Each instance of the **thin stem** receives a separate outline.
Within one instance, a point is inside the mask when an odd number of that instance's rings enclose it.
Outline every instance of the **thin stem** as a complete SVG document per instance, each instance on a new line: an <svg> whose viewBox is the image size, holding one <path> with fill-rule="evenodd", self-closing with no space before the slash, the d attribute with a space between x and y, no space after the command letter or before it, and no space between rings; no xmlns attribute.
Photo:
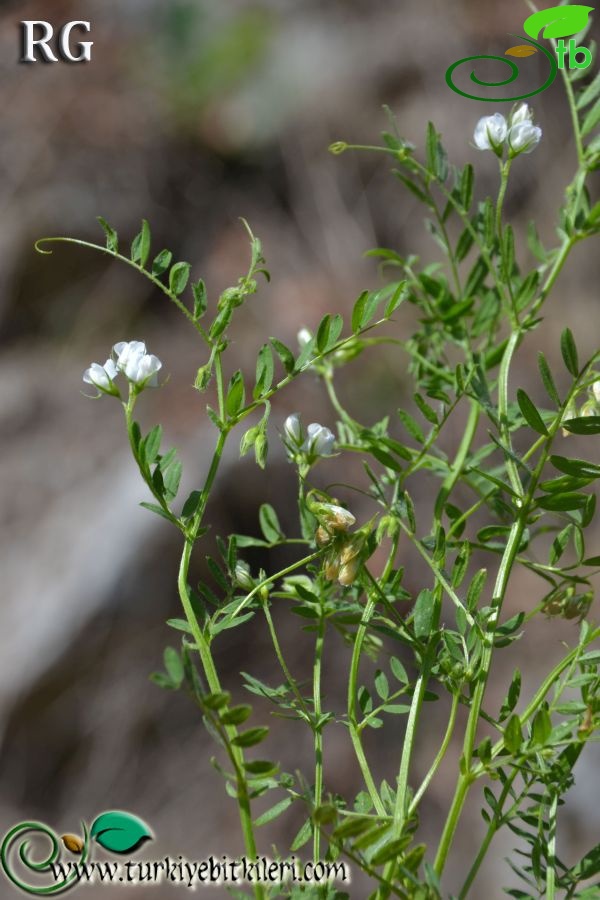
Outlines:
<svg viewBox="0 0 600 900"><path fill-rule="evenodd" d="M178 590L183 609L200 657L207 683L211 693L221 693L222 689L210 647L200 627L192 605L188 587L188 575L193 545L193 539L187 539L184 544L178 576ZM232 743L237 734L236 726L230 725L226 729L231 758L236 768L237 796L240 819L246 852L250 858L256 857L256 850L248 787L244 772L244 751ZM254 889L255 900L263 900L264 892L261 884L255 884Z"/></svg>
<svg viewBox="0 0 600 900"><path fill-rule="evenodd" d="M477 854L458 895L458 900L465 900L474 880L475 880L482 862L486 855L493 838L504 821L500 814L513 783L518 773L518 769L515 768L506 780L494 810L494 815L489 823L488 828L480 846Z"/></svg>
<svg viewBox="0 0 600 900"><path fill-rule="evenodd" d="M555 437L560 425L564 412L590 367L591 361L585 367L572 385L567 398L549 430L545 445L535 470L532 474L526 495L519 502L519 514L509 534L507 544L500 563L492 598L492 613L488 620L488 633L485 639L479 678L474 690L463 746L462 771L458 781L452 805L443 830L434 864L438 877L442 873L468 791L476 776L471 767L478 723L491 665L495 632L514 563L517 559L520 543L527 524L531 503ZM504 355L514 352L510 340ZM506 365L504 378L509 373Z"/></svg>
<svg viewBox="0 0 600 900"><path fill-rule="evenodd" d="M290 671L283 655L267 600L262 605L269 632L276 656L285 678L292 691L307 722L312 725L313 718L299 689L296 681Z"/></svg>
<svg viewBox="0 0 600 900"><path fill-rule="evenodd" d="M508 384L510 368L513 356L521 340L521 331L515 331L511 334L502 358L499 375L498 390L498 413L502 438L506 447L509 452L505 454L506 458L506 465L511 485L518 498L522 496L523 490L519 475L517 466L513 458L508 412Z"/></svg>
<svg viewBox="0 0 600 900"><path fill-rule="evenodd" d="M149 271L130 259L101 245L79 239L67 237L44 237L35 242L35 250L44 255L51 255L53 250L41 250L41 245L47 243L69 243L95 250L123 262L143 275L165 294L177 307L198 331L208 345L209 343L208 336L200 324L178 296L171 292L168 287Z"/></svg>
<svg viewBox="0 0 600 900"><path fill-rule="evenodd" d="M326 619L322 613L318 622L313 671L313 697L314 719L314 745L315 767L314 800L315 810L321 806L323 789L323 730L321 692L321 671ZM315 864L320 858L320 829L316 824L313 835L313 857Z"/></svg>
<svg viewBox="0 0 600 900"><path fill-rule="evenodd" d="M428 772L424 778L411 803L408 810L408 815L411 816L418 806L421 799L435 775L449 747L456 723L457 712L460 700L460 692L456 691L453 695L448 723L440 748Z"/></svg>
<svg viewBox="0 0 600 900"><path fill-rule="evenodd" d="M348 710L348 726L353 747L366 787L377 812L381 816L386 816L386 810L379 795L362 746L356 711L356 703L358 676L362 647L370 621L375 610L376 603L374 594L367 593L367 602L361 622L357 630L354 642L348 681L347 706Z"/></svg>
<svg viewBox="0 0 600 900"><path fill-rule="evenodd" d="M436 524L439 524L443 508L461 475L476 432L480 416L480 406L477 400L471 399L470 404L469 415L459 447L454 460L440 490L435 508Z"/></svg>
<svg viewBox="0 0 600 900"><path fill-rule="evenodd" d="M407 800L409 771L416 739L417 729L432 665L435 657L435 641L430 641L424 652L418 677L414 687L404 738L397 781L397 787L393 818L393 837L398 840L402 835L407 816ZM440 585L436 585L435 596L436 611L435 618L439 620L442 593ZM384 869L384 878L388 880L393 878L396 860L391 860ZM438 625L433 625L432 632L436 629ZM386 896L383 892L382 899Z"/></svg>
<svg viewBox="0 0 600 900"><path fill-rule="evenodd" d="M423 546L421 542L407 526L399 519L400 527L409 538L419 553L429 566L434 574L437 582L443 587L447 595L451 599L455 606L463 612L468 623L472 626L476 626L476 621L460 599L457 594L448 581L441 569L439 568Z"/></svg>
<svg viewBox="0 0 600 900"><path fill-rule="evenodd" d="M546 882L546 900L554 900L555 896L556 882L556 835L557 813L558 801L559 793L555 791L552 798L549 813L549 825L547 855Z"/></svg>
<svg viewBox="0 0 600 900"><path fill-rule="evenodd" d="M231 618L235 618L251 601L260 591L264 587L268 585L320 557L325 550L319 549L278 572L266 577L257 584L240 602L231 616Z"/></svg>

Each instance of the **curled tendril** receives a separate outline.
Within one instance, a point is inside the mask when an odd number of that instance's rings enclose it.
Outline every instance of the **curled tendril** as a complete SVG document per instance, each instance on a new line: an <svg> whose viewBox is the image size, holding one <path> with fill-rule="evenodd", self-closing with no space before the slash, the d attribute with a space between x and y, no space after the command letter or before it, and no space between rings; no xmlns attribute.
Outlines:
<svg viewBox="0 0 600 900"><path fill-rule="evenodd" d="M546 47L527 37L517 36L522 40L532 45L543 53L550 62L550 73L545 83L540 87L530 92L516 96L504 98L490 98L468 93L457 87L453 81L453 75L456 68L462 64L473 61L489 59L499 61L509 66L511 73L509 77L504 80L495 82L487 82L479 79L473 70L469 77L474 83L483 87L499 87L510 84L516 80L519 74L519 69L517 65L504 57L491 55L479 55L462 58L451 65L446 72L446 82L452 90L464 97L475 100L501 102L513 102L526 99L540 93L549 87L556 77L558 70L557 62L553 54Z"/></svg>
<svg viewBox="0 0 600 900"><path fill-rule="evenodd" d="M36 822L21 823L10 830L3 839L0 849L0 863L8 879L19 888L27 893L44 896L64 892L77 880L77 874L73 872L62 880L46 886L40 885L33 885L21 880L13 870L10 858L11 852L17 841L21 840L18 849L18 855L23 865L32 872L40 873L49 872L54 865L59 863L60 851L60 840L52 830L42 823ZM36 862L30 858L31 845L29 840L23 838L28 833L43 835L49 839L51 846L48 855ZM88 830L83 822L84 846L78 863L86 863L89 852Z"/></svg>

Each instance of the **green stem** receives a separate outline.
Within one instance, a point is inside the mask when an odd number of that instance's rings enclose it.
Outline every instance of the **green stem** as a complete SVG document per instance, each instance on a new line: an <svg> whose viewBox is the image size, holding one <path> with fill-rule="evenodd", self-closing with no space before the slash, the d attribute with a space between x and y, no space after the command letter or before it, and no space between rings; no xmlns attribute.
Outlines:
<svg viewBox="0 0 600 900"><path fill-rule="evenodd" d="M187 539L184 544L178 576L178 590L183 609L200 657L207 683L211 693L221 693L222 689L210 647L200 627L192 605L188 587L188 575L194 539ZM236 766L237 796L240 819L246 853L252 860L257 854L254 835L248 787L244 772L244 757L243 750L231 743L237 735L236 726L227 726L226 731L232 760ZM256 883L254 890L255 900L262 900L264 893L262 886Z"/></svg>
<svg viewBox="0 0 600 900"><path fill-rule="evenodd" d="M523 490L517 467L512 455L512 446L508 415L508 384L510 368L513 356L521 340L521 331L515 331L511 334L501 361L498 386L498 413L501 435L508 452L506 456L506 465L511 485L518 498L522 496Z"/></svg>
<svg viewBox="0 0 600 900"><path fill-rule="evenodd" d="M168 287L149 271L130 259L101 245L79 239L67 237L44 237L35 242L35 250L44 255L51 255L53 250L41 250L41 245L47 243L69 243L98 251L124 263L143 275L147 278L173 302L204 339L207 344L209 344L208 336L202 327L178 296L171 292Z"/></svg>
<svg viewBox="0 0 600 900"><path fill-rule="evenodd" d="M424 652L421 663L420 672L414 687L404 738L397 781L397 786L393 817L393 839L399 839L402 835L407 816L407 800L409 771L415 744L418 725L428 681L435 656L435 641L430 641ZM442 592L440 584L435 587L436 619L439 620ZM396 861L392 860L386 866L384 870L384 879L391 881L393 878ZM389 895L379 892L382 899ZM437 624L433 626L432 631L437 630Z"/></svg>
<svg viewBox="0 0 600 900"><path fill-rule="evenodd" d="M269 607L267 599L262 605L272 643L276 654L277 659L287 682L291 689L307 722L312 725L313 718L299 689L297 684L288 667L283 655Z"/></svg>
<svg viewBox="0 0 600 900"><path fill-rule="evenodd" d="M415 812L422 797L430 784L447 752L454 731L460 698L460 694L457 690L453 695L447 728L439 750L429 770L411 802L408 812L409 817Z"/></svg>
<svg viewBox="0 0 600 900"><path fill-rule="evenodd" d="M479 403L476 399L471 399L468 419L465 428L456 456L442 485L435 506L435 524L439 524L444 506L461 475L472 443L474 439L481 412Z"/></svg>
<svg viewBox="0 0 600 900"><path fill-rule="evenodd" d="M552 798L549 813L549 835L547 851L546 890L545 896L546 900L554 900L555 896L556 882L556 835L557 813L558 801L559 793L555 791Z"/></svg>
<svg viewBox="0 0 600 900"><path fill-rule="evenodd" d="M505 802L508 796L513 783L518 773L518 769L513 769L512 773L506 780L496 805L494 815L489 824L486 833L480 846L476 857L469 871L461 889L458 895L458 900L465 900L473 882L476 877L482 862L486 855L492 840L502 824L503 819L499 817Z"/></svg>
<svg viewBox="0 0 600 900"><path fill-rule="evenodd" d="M577 392L580 383L592 363L588 363L573 384L563 405L550 428L543 452L531 477L526 495L519 499L519 512L518 517L511 529L498 571L491 602L492 612L489 618L480 668L479 679L474 690L464 739L461 771L452 805L443 830L434 864L434 868L439 877L442 873L469 788L476 776L472 768L472 759L480 713L489 675L493 651L494 636L513 566L517 558L521 539L526 526L533 497L564 413L572 397ZM500 391L500 402L507 403L507 393L505 385ZM515 351L511 349L512 335L505 352L505 357ZM508 366L503 365L505 381L508 373Z"/></svg>
<svg viewBox="0 0 600 900"><path fill-rule="evenodd" d="M355 637L348 681L347 705L348 709L348 726L353 747L368 792L379 816L386 816L386 810L378 792L364 752L357 720L356 707L356 702L358 682L358 674L363 644L369 624L375 610L376 603L374 594L370 595L367 591L367 602L362 619Z"/></svg>
<svg viewBox="0 0 600 900"><path fill-rule="evenodd" d="M323 733L321 691L321 670L326 620L322 613L319 620L315 648L315 654L313 670L313 697L314 719L314 745L315 767L314 800L315 810L322 805L323 781ZM320 828L315 824L313 835L313 859L316 864L320 859Z"/></svg>

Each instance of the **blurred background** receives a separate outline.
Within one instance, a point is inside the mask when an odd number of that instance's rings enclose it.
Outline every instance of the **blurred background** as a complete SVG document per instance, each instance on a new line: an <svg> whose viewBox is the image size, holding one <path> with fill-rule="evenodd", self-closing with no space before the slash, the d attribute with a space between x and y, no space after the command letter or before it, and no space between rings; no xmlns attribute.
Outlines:
<svg viewBox="0 0 600 900"><path fill-rule="evenodd" d="M102 363L116 340L142 339L162 359L168 384L138 403L145 429L160 421L185 462L184 488L196 485L206 470L215 436L192 380L205 355L191 327L144 278L96 253L61 244L50 257L34 253L34 240L57 233L103 242L95 217L106 217L128 244L144 216L151 222L155 251L167 246L206 280L212 300L248 268L248 240L238 218L244 216L262 241L272 279L242 310L235 328L235 363L252 371L258 348L270 334L295 347L298 328L315 326L326 311L347 314L361 290L381 285L381 274L363 252L378 245L437 259L416 200L391 177L389 161L377 154L331 156L326 149L334 139L377 144L388 104L403 136L422 148L427 120L434 120L455 164L475 163L480 198L497 190L496 159L471 147L474 123L499 105L469 101L449 91L443 77L448 64L470 53L503 53L528 12L523 2L336 0L227 0L63 0L0 3L0 426L1 430L0 823L1 832L22 819L41 819L62 834L107 808L130 809L150 823L157 837L141 854L149 859L242 852L236 807L209 761L214 746L185 694L162 692L147 677L161 666L162 648L178 638L163 622L180 614L175 584L180 542L167 523L137 505L147 497L128 451L120 407L108 398L93 403L82 396L81 374L93 359ZM295 481L276 436L290 410L334 428L335 420L318 381L309 373L276 399L268 471L232 452L226 458L208 518L215 533L258 533L257 510L263 500L274 504L284 525L293 529ZM516 163L505 210L520 234L533 216L546 243L552 245L557 204L574 169L575 153L559 79L532 103L545 135L539 148ZM559 334L568 322L584 357L596 347L598 332L598 254L591 242L577 248L546 310L546 320L516 364L519 383L540 397L537 374L529 362L539 348L556 361ZM352 413L369 424L411 401L406 358L397 348L368 353L339 373L339 391ZM19 65L19 22L24 19L91 20L94 45L90 65ZM523 640L504 652L490 685L488 707L496 709L514 665L522 667L526 694L575 636L575 624L540 619ZM600 829L596 758L589 747L561 818L560 853L568 862L597 842ZM216 655L226 684L241 703L240 669L279 683L263 621L258 618L218 641ZM326 783L350 799L360 787L359 773L343 726L325 731ZM268 751L287 772L310 767L312 743L300 725L273 719ZM423 837L436 842L457 772L457 743L423 806ZM472 896L501 898L513 839L498 836ZM447 888L461 883L481 825L475 797L457 836ZM412 783L427 771L445 727L447 708L443 700L429 706ZM395 778L402 736L397 725L376 733L368 745L378 777ZM298 632L298 618L276 611L292 670L306 675L312 641ZM325 685L329 707L343 705L349 649L331 638ZM262 847L284 850L302 822L291 812L263 830ZM511 613L534 604L540 587L523 575L506 607ZM322 464L322 484L348 475L341 458ZM427 575L413 562L405 586L416 595ZM542 60L532 59L525 69L533 87L543 81ZM390 333L410 334L412 313L403 309ZM125 888L87 889L90 897L126 896ZM195 574L203 578L203 547L198 547ZM361 899L367 890L356 881L349 895ZM256 720L268 721L269 709L257 704ZM372 512L353 501L359 520ZM161 886L152 897L176 895Z"/></svg>

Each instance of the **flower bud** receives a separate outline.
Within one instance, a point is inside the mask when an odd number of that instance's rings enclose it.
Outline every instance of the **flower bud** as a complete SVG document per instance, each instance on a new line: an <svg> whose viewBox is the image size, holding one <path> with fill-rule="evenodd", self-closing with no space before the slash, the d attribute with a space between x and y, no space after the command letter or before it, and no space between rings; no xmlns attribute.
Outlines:
<svg viewBox="0 0 600 900"><path fill-rule="evenodd" d="M510 120L511 127L524 122L531 122L533 117L533 113L527 103L521 103L511 115Z"/></svg>
<svg viewBox="0 0 600 900"><path fill-rule="evenodd" d="M238 287L229 287L223 291L218 300L217 305L217 309L220 311L226 308L234 308L240 306L244 300L244 292Z"/></svg>
<svg viewBox="0 0 600 900"><path fill-rule="evenodd" d="M592 391L594 398L599 405L600 403L600 379L594 382L592 386Z"/></svg>
<svg viewBox="0 0 600 900"><path fill-rule="evenodd" d="M235 580L238 586L244 590L249 591L253 589L255 585L251 575L249 565L243 561L238 560L235 567Z"/></svg>
<svg viewBox="0 0 600 900"><path fill-rule="evenodd" d="M303 444L302 448L310 457L323 457L332 455L332 453L335 441L335 437L329 429L317 423L311 423L307 429L307 437Z"/></svg>
<svg viewBox="0 0 600 900"><path fill-rule="evenodd" d="M71 834L64 834L61 838L66 848L71 852L75 854L81 854L84 848L84 842L79 836Z"/></svg>
<svg viewBox="0 0 600 900"><path fill-rule="evenodd" d="M194 386L198 391L203 392L209 385L212 373L212 365L209 363L198 369L194 384Z"/></svg>
<svg viewBox="0 0 600 900"><path fill-rule="evenodd" d="M302 349L312 340L313 336L311 332L308 328L303 327L298 331L297 336L297 341L300 349Z"/></svg>
<svg viewBox="0 0 600 900"><path fill-rule="evenodd" d="M300 447L304 439L304 436L299 414L297 413L292 413L285 420L283 428L285 438L290 445L294 447Z"/></svg>

